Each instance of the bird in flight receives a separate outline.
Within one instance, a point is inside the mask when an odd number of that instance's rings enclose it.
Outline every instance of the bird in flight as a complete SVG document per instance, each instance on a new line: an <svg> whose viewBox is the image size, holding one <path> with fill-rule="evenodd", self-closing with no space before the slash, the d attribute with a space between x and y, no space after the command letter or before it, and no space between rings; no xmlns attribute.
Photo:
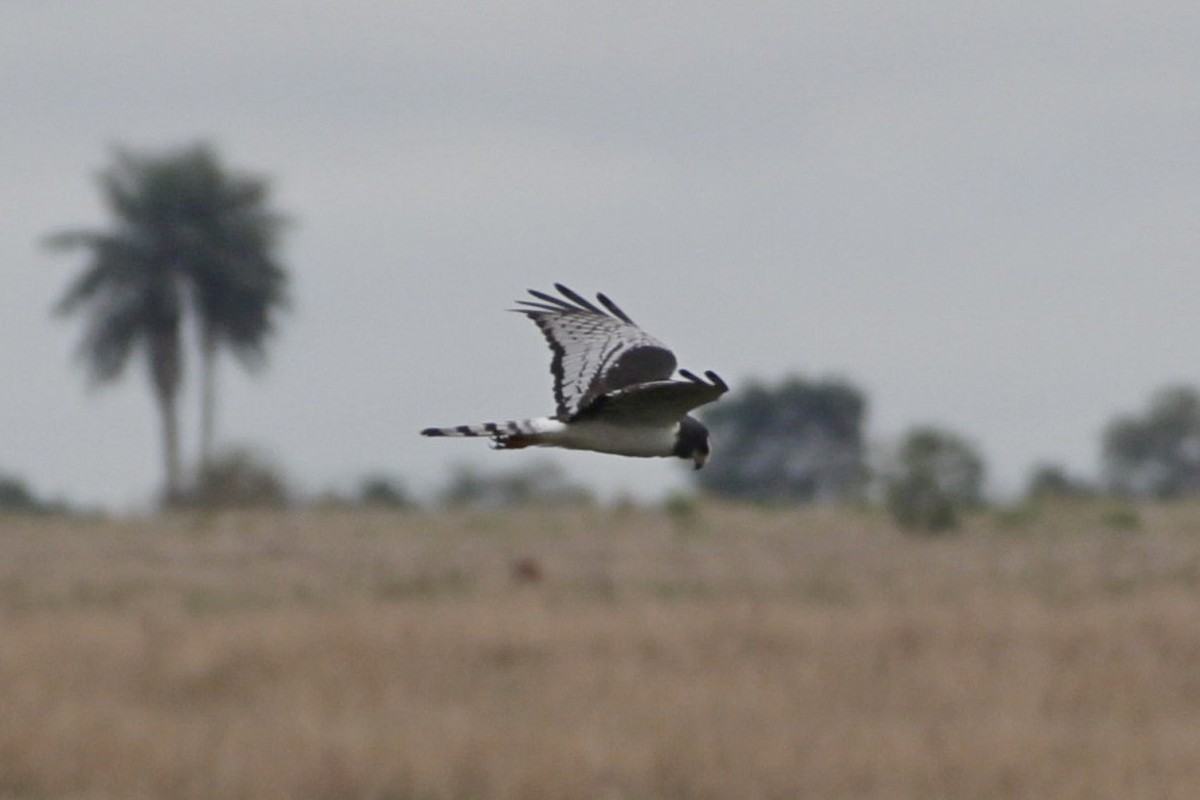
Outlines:
<svg viewBox="0 0 1200 800"><path fill-rule="evenodd" d="M706 380L686 370L678 370L682 380L672 378L677 366L677 358L667 346L648 334L603 293L596 296L602 308L561 284L554 284L561 297L530 289L533 300L520 300L514 311L527 315L538 327L551 348L556 413L550 417L422 429L422 436L490 437L494 449L516 449L532 446L555 447L638 457L676 457L692 461L696 470L702 467L711 453L708 428L687 412L717 399L729 389L726 383L713 371L705 371Z"/></svg>

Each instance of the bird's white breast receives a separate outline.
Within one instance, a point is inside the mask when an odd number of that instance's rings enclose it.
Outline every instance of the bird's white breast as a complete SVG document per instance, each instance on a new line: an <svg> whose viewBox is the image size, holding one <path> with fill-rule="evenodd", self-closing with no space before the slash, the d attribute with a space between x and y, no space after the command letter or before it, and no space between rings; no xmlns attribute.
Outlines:
<svg viewBox="0 0 1200 800"><path fill-rule="evenodd" d="M610 423L584 420L567 424L554 420L538 420L539 437L545 445L574 449L589 450L619 455L639 457L657 457L670 456L675 445L678 425L656 426L615 425Z"/></svg>

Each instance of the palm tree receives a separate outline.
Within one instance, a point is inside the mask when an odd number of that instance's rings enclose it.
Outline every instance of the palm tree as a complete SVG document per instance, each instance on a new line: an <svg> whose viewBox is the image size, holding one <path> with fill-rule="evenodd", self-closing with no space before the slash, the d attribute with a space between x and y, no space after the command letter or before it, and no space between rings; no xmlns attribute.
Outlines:
<svg viewBox="0 0 1200 800"><path fill-rule="evenodd" d="M286 307L286 273L273 256L284 219L266 208L267 183L252 176L227 174L209 149L200 146L182 155L179 165L189 173L187 210L193 227L192 247L182 266L185 270L197 323L200 354L200 465L202 471L212 463L216 396L215 362L220 348L228 348L247 369L256 370L265 364L265 341L274 330L276 313Z"/></svg>
<svg viewBox="0 0 1200 800"><path fill-rule="evenodd" d="M285 274L270 254L283 219L265 209L266 186L260 179L225 174L209 147L196 146L159 157L144 157L118 150L114 166L100 174L100 187L114 221L109 231L67 231L50 237L52 247L86 249L91 257L82 275L70 287L56 309L63 314L84 310L90 315L80 351L97 383L109 382L120 376L135 349L144 351L162 422L165 473L164 498L169 503L177 502L183 493L178 427L177 400L183 376L182 322L189 310L196 315L205 377L201 380L205 452L211 452L213 389L213 361L220 345L229 345L246 363L261 363L265 337L272 329L273 313L284 301Z"/></svg>
<svg viewBox="0 0 1200 800"><path fill-rule="evenodd" d="M133 159L129 154L118 154L118 165L99 176L104 199L118 221L113 231L68 231L52 236L49 244L62 248L82 248L90 251L90 260L82 275L72 284L56 309L63 315L86 309L90 316L79 354L88 364L93 382L107 383L121 376L133 352L139 348L144 354L161 417L165 474L164 497L170 503L178 499L182 492L177 403L184 368L181 343L182 289L177 267L179 248L170 219L170 175Z"/></svg>

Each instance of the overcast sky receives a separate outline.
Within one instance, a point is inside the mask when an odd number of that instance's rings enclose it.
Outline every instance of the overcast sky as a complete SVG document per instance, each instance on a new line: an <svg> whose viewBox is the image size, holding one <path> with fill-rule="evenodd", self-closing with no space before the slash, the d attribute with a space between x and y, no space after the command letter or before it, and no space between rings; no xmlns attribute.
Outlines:
<svg viewBox="0 0 1200 800"><path fill-rule="evenodd" d="M296 219L284 250L295 296L265 373L255 379L223 364L219 436L268 451L306 491L351 487L365 472L393 473L420 491L437 486L454 464L527 465L538 453L491 453L482 442L421 439L419 428L552 412L547 349L531 323L504 310L526 290L561 281L587 294L603 290L679 354L683 367L717 370L733 384L791 375L846 377L869 395L871 438L884 444L915 423L936 422L972 438L986 454L995 491L1018 489L1031 463L1050 459L1091 475L1098 470L1100 430L1114 414L1137 410L1166 382L1200 383L1200 4L1180 2L876 3L400 3L390 0L192 3L4 0L0 3L0 271L0 469L24 476L38 492L121 509L146 505L161 477L157 419L140 362L119 385L90 391L73 354L82 326L49 314L83 259L42 250L46 232L107 222L93 181L117 144L150 151L208 140L230 166L271 177L275 206ZM679 484L686 470L672 463L568 452L555 457L577 479L608 493L625 490L649 496ZM187 453L195 455L195 405L189 398L184 417Z"/></svg>

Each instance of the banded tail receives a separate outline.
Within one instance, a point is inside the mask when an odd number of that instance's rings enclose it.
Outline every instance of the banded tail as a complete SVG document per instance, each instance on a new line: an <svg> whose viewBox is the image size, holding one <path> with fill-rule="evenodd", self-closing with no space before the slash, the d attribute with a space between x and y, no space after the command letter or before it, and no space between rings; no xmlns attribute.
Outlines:
<svg viewBox="0 0 1200 800"><path fill-rule="evenodd" d="M501 422L489 422L471 425L462 425L447 427L430 427L421 431L421 435L431 437L488 437L492 439L492 446L496 449L516 449L539 444L539 434L543 432L537 420L527 419Z"/></svg>

